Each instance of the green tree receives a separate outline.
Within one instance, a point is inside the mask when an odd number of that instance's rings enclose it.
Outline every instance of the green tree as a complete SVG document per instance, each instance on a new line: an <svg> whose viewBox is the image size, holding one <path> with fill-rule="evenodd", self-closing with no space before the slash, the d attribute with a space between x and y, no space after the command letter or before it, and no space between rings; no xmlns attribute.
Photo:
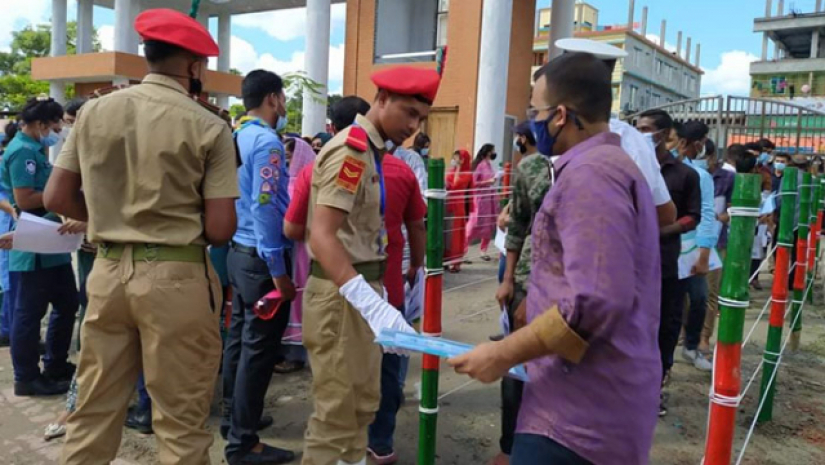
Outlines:
<svg viewBox="0 0 825 465"><path fill-rule="evenodd" d="M285 132L291 132L302 134L302 110L304 94L305 90L309 92L313 100L319 103L326 103L326 98L320 90L324 87L319 83L309 78L304 72L299 71L297 72L287 73L282 76L284 82L285 92L287 99L287 106L288 124Z"/></svg>
<svg viewBox="0 0 825 465"><path fill-rule="evenodd" d="M31 61L35 58L48 56L50 51L51 35L51 26L44 24L40 25L29 25L18 31L12 33L13 38L10 52L0 52L0 108L19 109L28 99L41 93L48 93L49 89L48 83L31 80ZM68 22L67 27L67 54L76 54L76 45L77 27L76 22ZM93 49L96 53L101 48L96 29L93 33ZM71 98L74 94L74 87L69 85L66 90L67 98Z"/></svg>

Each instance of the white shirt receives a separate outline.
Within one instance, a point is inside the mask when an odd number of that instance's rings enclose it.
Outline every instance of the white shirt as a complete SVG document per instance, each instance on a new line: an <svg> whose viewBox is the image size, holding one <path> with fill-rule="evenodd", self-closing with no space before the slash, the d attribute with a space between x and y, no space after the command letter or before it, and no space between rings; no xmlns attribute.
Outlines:
<svg viewBox="0 0 825 465"><path fill-rule="evenodd" d="M736 173L736 168L732 165L729 163L725 162L722 167L722 169L735 173Z"/></svg>
<svg viewBox="0 0 825 465"><path fill-rule="evenodd" d="M637 165L650 187L654 202L657 207L672 201L670 195L661 173L654 146L637 130L625 122L611 117L610 124L610 131L621 136L621 147Z"/></svg>

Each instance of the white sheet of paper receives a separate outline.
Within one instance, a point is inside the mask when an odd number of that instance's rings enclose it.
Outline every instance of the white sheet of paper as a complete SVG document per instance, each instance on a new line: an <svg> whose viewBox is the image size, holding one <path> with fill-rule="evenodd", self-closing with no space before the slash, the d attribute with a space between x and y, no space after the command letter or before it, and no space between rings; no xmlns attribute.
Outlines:
<svg viewBox="0 0 825 465"><path fill-rule="evenodd" d="M685 239L683 235L681 253L678 260L678 269L679 279L684 279L692 275L691 271L693 266L699 259L699 249L696 245L694 239ZM714 247L711 251L709 259L709 271L713 271L722 268L722 261L717 251Z"/></svg>
<svg viewBox="0 0 825 465"><path fill-rule="evenodd" d="M62 224L22 212L14 232L13 250L49 254L71 253L79 249L83 240L84 234L75 234L59 235L58 230Z"/></svg>
<svg viewBox="0 0 825 465"><path fill-rule="evenodd" d="M495 238L494 243L501 253L506 255L507 252L506 247L506 235L507 235L506 231L497 228L496 234Z"/></svg>

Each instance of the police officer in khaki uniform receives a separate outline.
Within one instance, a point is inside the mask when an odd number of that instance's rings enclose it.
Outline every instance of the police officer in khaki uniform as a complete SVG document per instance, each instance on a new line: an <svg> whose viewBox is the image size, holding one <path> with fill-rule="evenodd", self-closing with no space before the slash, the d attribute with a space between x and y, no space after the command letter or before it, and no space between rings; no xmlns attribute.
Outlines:
<svg viewBox="0 0 825 465"><path fill-rule="evenodd" d="M309 281L304 292L304 339L313 373L314 412L309 421L302 464L307 465L366 464L367 430L379 406L381 350L373 341L382 329L413 331L399 312L381 297L386 241L383 214L387 206L381 162L388 140L398 146L417 131L422 120L426 118L440 83L440 77L435 71L408 67L396 67L377 72L371 77L379 90L374 103L366 116L358 116L352 126L336 135L324 148L316 160L312 178L311 198L307 235L312 261Z"/></svg>
<svg viewBox="0 0 825 465"><path fill-rule="evenodd" d="M146 11L136 18L136 29L143 39L150 72L143 83L91 101L82 109L44 194L47 207L67 217L88 222L88 239L98 245L98 255L87 286L89 299L79 359L77 411L70 416L62 463L73 465L109 464L116 457L128 404L141 368L153 403L153 428L157 436L160 464L208 464L213 435L205 428L221 355L219 327L220 283L210 263L205 246L225 244L237 227L233 200L238 196L236 154L229 125L192 98L200 94L209 56L218 56L218 47L205 28L182 13L163 9Z"/></svg>

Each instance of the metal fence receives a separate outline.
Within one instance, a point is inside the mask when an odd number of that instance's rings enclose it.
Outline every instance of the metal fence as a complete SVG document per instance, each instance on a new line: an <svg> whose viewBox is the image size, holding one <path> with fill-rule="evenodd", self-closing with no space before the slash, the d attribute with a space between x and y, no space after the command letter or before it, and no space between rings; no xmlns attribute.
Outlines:
<svg viewBox="0 0 825 465"><path fill-rule="evenodd" d="M668 112L675 121L682 122L697 120L704 122L710 128L709 137L715 142L721 153L731 144L744 144L766 138L772 141L777 147L777 151L793 154L825 155L825 112L784 101L758 98L726 96L709 96L653 107L649 109L661 109ZM641 112L626 115L624 119L633 124Z"/></svg>

